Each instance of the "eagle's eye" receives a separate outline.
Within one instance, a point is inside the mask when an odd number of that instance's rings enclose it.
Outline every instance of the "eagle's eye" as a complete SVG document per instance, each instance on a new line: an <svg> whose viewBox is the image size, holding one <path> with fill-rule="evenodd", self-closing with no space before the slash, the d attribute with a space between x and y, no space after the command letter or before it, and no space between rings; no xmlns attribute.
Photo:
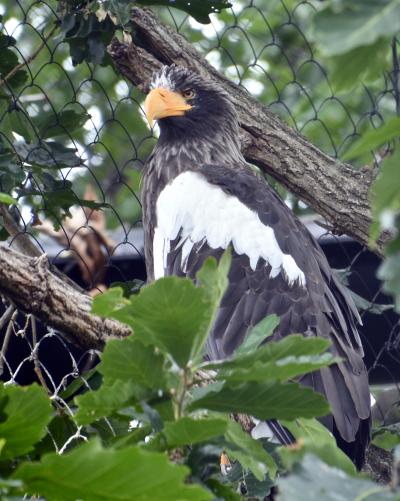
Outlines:
<svg viewBox="0 0 400 501"><path fill-rule="evenodd" d="M182 91L182 96L186 99L192 99L195 95L195 91L192 89L186 89Z"/></svg>

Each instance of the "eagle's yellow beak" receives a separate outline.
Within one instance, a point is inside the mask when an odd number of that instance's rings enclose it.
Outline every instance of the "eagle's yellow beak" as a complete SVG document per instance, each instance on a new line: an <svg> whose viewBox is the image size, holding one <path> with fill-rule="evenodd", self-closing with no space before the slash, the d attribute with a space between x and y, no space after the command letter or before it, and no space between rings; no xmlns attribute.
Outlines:
<svg viewBox="0 0 400 501"><path fill-rule="evenodd" d="M147 96L145 102L145 109L146 117L150 126L153 127L154 121L163 118L173 116L183 116L186 110L192 109L192 106L188 104L184 98L180 93L171 91L163 88L155 88Z"/></svg>

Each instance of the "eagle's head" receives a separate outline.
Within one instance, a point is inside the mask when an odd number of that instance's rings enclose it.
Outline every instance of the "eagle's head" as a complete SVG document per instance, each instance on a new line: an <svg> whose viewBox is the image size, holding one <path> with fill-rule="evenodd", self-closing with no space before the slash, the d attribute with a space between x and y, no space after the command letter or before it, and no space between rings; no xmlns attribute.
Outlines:
<svg viewBox="0 0 400 501"><path fill-rule="evenodd" d="M204 139L219 136L221 140L226 135L238 137L238 123L235 109L228 96L223 89L216 84L183 67L174 64L169 66L165 66L159 71L154 74L150 85L151 89L145 101L145 111L150 127L157 119L160 129L160 140L167 140Z"/></svg>

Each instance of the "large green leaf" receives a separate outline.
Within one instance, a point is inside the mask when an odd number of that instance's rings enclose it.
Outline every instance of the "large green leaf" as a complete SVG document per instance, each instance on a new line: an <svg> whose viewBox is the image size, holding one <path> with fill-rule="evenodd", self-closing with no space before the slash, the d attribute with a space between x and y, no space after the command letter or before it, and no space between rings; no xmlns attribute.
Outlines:
<svg viewBox="0 0 400 501"><path fill-rule="evenodd" d="M306 454L301 464L295 468L291 474L280 478L278 482L279 493L277 497L277 501L384 501L388 500L395 501L399 500L400 492L392 492L390 486L380 485L366 479L351 477L346 475L342 470L329 466L316 457L310 454Z"/></svg>
<svg viewBox="0 0 400 501"><path fill-rule="evenodd" d="M238 460L244 469L250 470L259 481L263 481L267 472L271 478L275 477L277 468L274 460L270 454L264 449L260 441L253 439L249 434L245 432L239 424L231 420L228 424L228 428L225 434L225 438L227 442L225 449L229 458Z"/></svg>
<svg viewBox="0 0 400 501"><path fill-rule="evenodd" d="M117 411L126 406L136 397L140 390L132 381L116 381L111 385L104 384L96 391L89 391L82 395L75 398L75 401L78 407L78 411L75 416L77 423L82 425L91 423L100 418L110 416L113 412Z"/></svg>
<svg viewBox="0 0 400 501"><path fill-rule="evenodd" d="M304 355L299 357L290 356L271 362L263 362L257 361L251 366L244 368L237 368L233 370L220 370L216 379L225 379L229 381L264 381L269 379L286 380L306 373L315 371L339 361L329 353L326 353L318 356L308 356Z"/></svg>
<svg viewBox="0 0 400 501"><path fill-rule="evenodd" d="M240 350L229 360L213 363L208 363L203 365L204 368L212 369L222 371L235 370L240 369L249 370L256 364L271 364L278 361L287 360L287 357L297 357L318 355L325 351L331 343L327 339L316 337L307 338L301 335L294 334L286 337L280 341L268 342L258 348L259 349L241 355Z"/></svg>
<svg viewBox="0 0 400 501"><path fill-rule="evenodd" d="M351 147L343 156L343 160L347 161L368 153L390 141L400 136L400 117L393 117L380 127L376 129L371 129L364 133L360 139L354 143Z"/></svg>
<svg viewBox="0 0 400 501"><path fill-rule="evenodd" d="M230 7L232 5L226 0L196 0L191 2L186 0L138 0L138 3L145 5L158 5L172 7L182 10L186 12L199 22L205 24L210 23L209 14L218 13L223 9Z"/></svg>
<svg viewBox="0 0 400 501"><path fill-rule="evenodd" d="M107 317L111 315L113 311L121 308L130 303L124 296L124 292L122 287L112 287L103 293L98 295L93 299L92 306L92 313L93 313L102 317Z"/></svg>
<svg viewBox="0 0 400 501"><path fill-rule="evenodd" d="M283 383L275 381L267 381L265 382L251 382L234 385L226 383L220 388L216 387L215 391L210 391L196 399L190 405L190 409L207 409L221 412L249 414L259 419L284 419L291 420L301 417L314 417L329 414L329 406L323 396L308 388L302 387L296 383Z"/></svg>
<svg viewBox="0 0 400 501"><path fill-rule="evenodd" d="M142 288L139 294L131 297L130 305L114 312L113 316L131 326L135 335L145 344L152 343L166 353L170 354L180 367L184 367L193 357L193 352L197 339L204 339L204 334L208 329L212 308L208 295L204 288L196 287L191 280L174 277L166 277Z"/></svg>
<svg viewBox="0 0 400 501"><path fill-rule="evenodd" d="M194 419L190 417L184 417L175 422L166 422L163 429L163 432L166 438L168 446L173 448L198 443L219 435L223 435L227 428L228 424L225 419L206 418L198 419Z"/></svg>
<svg viewBox="0 0 400 501"><path fill-rule="evenodd" d="M213 498L209 492L198 486L184 483L189 471L186 467L169 463L165 454L151 453L134 446L117 450L104 449L98 440L93 440L79 447L64 455L52 454L45 455L40 463L26 463L19 467L12 477L23 480L27 491L32 494L38 494L49 499L64 501L83 499L87 501L132 501L148 501L173 499L192 500L205 500Z"/></svg>
<svg viewBox="0 0 400 501"><path fill-rule="evenodd" d="M291 464L303 457L305 453L310 453L314 454L331 466L338 467L350 475L354 476L356 472L354 465L347 455L337 446L335 439L328 429L315 419L309 419L299 418L293 421L289 421L281 420L281 424L285 426L291 432L298 442L298 447L286 448L281 448L281 456L287 463Z"/></svg>
<svg viewBox="0 0 400 501"><path fill-rule="evenodd" d="M329 5L324 9L316 14L314 18L314 34L316 42L325 55L333 55L342 54L358 47L371 45L381 38L389 39L400 31L400 0L343 0L335 5Z"/></svg>
<svg viewBox="0 0 400 501"><path fill-rule="evenodd" d="M50 422L52 415L52 409L50 401L43 388L36 385L21 387L13 385L6 385L0 384L0 408L1 412L0 433L0 439L5 439L5 443L0 453L1 459L9 459L29 452L38 441L43 438L46 433L46 425Z"/></svg>
<svg viewBox="0 0 400 501"><path fill-rule="evenodd" d="M274 330L279 324L280 320L277 315L269 315L258 323L250 332L241 345L236 349L235 353L235 357L239 356L244 355L250 352L254 352L260 345L263 342L270 336L272 335Z"/></svg>
<svg viewBox="0 0 400 501"><path fill-rule="evenodd" d="M107 344L101 356L101 362L98 367L99 372L103 374L106 384L111 384L116 381L121 381L134 383L152 389L161 389L165 388L165 376L163 366L164 362L164 358L160 353L156 354L153 345L145 346L133 336L122 340L110 340Z"/></svg>

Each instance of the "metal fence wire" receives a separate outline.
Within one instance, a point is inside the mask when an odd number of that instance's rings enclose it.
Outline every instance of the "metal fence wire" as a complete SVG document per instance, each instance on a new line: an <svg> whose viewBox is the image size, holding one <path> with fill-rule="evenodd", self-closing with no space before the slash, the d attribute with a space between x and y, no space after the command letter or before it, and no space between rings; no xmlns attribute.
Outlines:
<svg viewBox="0 0 400 501"><path fill-rule="evenodd" d="M138 194L142 167L155 142L146 125L141 107L144 96L109 65L72 64L68 46L59 35L58 2L50 0L0 0L1 33L15 40L6 48L15 55L10 67L14 73L0 75L0 191L7 191L10 177L18 180L21 204L13 208L12 215L22 234L4 241L3 245L15 246L21 236L28 237L63 271L92 294L105 289L110 283L145 278L142 250L141 211ZM235 0L232 8L212 17L212 24L202 25L180 11L164 8L155 9L163 20L188 39L219 71L252 94L328 154L337 158L368 125L376 127L399 112L397 41L394 45L393 67L371 86L359 84L349 93L334 94L324 62L316 58L307 30L308 20L315 6L313 1L293 1ZM24 384L36 380L45 386L56 404L71 413L63 392L71 381L80 380L88 387L87 372L98 361L96 352L83 352L68 344L59 333L38 323L32 316L16 311L4 299L0 322L2 336L0 370L4 381ZM347 238L330 235L310 223L309 228L317 235L333 267L341 269L341 274L362 299L358 298L364 324L361 329L372 383L396 388L400 381L400 323L375 276L378 260L365 248ZM310 219L310 209L279 187L280 192L299 215ZM53 440L56 451L63 452L75 440L84 439L78 426L65 444ZM55 195L64 197L66 204L55 203ZM391 411L383 408L379 418L387 417ZM376 152L377 164L382 152Z"/></svg>

